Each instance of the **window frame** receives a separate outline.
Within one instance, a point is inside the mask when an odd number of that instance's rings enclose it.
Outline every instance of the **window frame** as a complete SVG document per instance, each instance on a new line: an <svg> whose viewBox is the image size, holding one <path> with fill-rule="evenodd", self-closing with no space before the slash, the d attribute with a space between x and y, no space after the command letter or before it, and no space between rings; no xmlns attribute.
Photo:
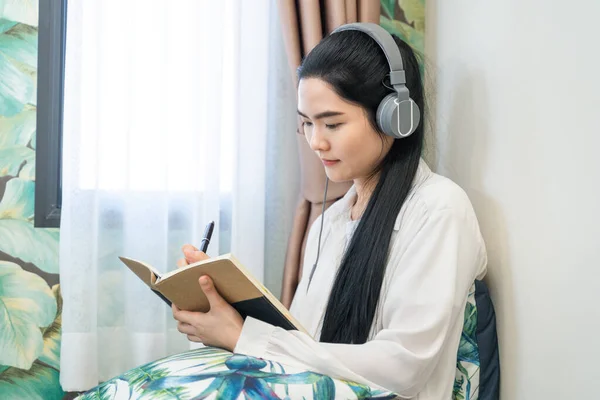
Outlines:
<svg viewBox="0 0 600 400"><path fill-rule="evenodd" d="M62 202L62 186L61 182L62 168L62 139L63 115L64 78L66 35L67 0L39 0L38 48L37 93L36 146L36 175L34 228L60 227L60 218Z"/></svg>

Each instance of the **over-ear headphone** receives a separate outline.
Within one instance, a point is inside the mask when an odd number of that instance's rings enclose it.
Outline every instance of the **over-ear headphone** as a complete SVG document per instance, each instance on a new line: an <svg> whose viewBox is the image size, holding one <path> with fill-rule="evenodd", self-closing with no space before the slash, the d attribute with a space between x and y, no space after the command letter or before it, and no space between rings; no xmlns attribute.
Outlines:
<svg viewBox="0 0 600 400"><path fill-rule="evenodd" d="M355 30L363 32L373 38L383 51L390 67L390 82L394 89L395 93L390 94L383 99L378 107L376 118L378 126L385 134L398 139L408 137L415 131L419 124L420 120L420 111L418 106L410 97L409 91L406 85L406 80L402 57L396 43L393 38L385 29L374 23L351 23L340 26L331 33L334 34L342 31L351 30Z"/></svg>

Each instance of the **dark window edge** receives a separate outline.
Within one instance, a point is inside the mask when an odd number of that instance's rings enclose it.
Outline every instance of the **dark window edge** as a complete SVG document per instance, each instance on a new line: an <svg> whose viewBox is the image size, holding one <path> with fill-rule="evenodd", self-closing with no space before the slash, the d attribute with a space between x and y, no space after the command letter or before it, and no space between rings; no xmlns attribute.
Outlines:
<svg viewBox="0 0 600 400"><path fill-rule="evenodd" d="M62 199L61 187L62 159L62 132L65 49L67 0L40 0L39 5L38 48L38 68L36 142L36 175L34 228L60 227L60 214Z"/></svg>

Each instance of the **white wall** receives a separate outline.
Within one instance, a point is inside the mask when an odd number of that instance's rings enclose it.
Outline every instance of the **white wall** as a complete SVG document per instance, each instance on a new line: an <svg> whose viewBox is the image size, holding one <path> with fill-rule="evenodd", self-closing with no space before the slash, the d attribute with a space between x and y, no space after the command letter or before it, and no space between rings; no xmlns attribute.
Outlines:
<svg viewBox="0 0 600 400"><path fill-rule="evenodd" d="M426 0L428 10L426 50L437 71L437 101L435 145L438 171L452 178L467 191L476 209L489 250L489 281L496 308L499 325L502 371L502 400L583 399L600 398L600 249L600 136L600 2L592 0L548 1L521 0L465 1Z"/></svg>

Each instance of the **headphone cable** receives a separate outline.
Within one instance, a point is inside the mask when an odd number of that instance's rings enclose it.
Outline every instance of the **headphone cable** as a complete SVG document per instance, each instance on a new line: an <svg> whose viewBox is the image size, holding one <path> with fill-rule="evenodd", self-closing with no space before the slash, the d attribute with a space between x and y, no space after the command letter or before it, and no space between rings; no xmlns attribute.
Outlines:
<svg viewBox="0 0 600 400"><path fill-rule="evenodd" d="M324 194L322 208L321 220L319 233L318 240L317 254L315 262L313 265L309 278L309 281L307 287L307 293L310 286L314 273L316 269L320 254L321 239L323 230L324 222L324 215L326 208L327 193L328 189L328 184L329 180L327 176L326 177L325 189Z"/></svg>

